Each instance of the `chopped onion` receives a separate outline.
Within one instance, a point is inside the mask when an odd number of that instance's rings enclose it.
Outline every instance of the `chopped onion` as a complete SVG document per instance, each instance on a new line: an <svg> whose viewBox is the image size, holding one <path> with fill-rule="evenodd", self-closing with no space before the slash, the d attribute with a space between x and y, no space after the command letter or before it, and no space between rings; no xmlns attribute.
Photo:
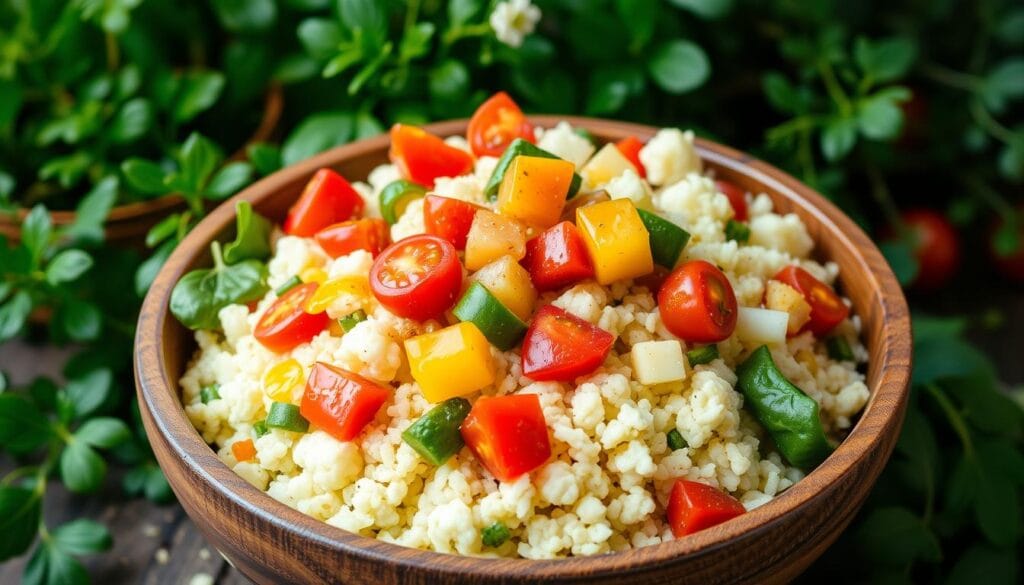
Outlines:
<svg viewBox="0 0 1024 585"><path fill-rule="evenodd" d="M735 333L739 339L746 342L759 344L784 343L786 338L789 316L788 312L767 309L743 307L739 307Z"/></svg>

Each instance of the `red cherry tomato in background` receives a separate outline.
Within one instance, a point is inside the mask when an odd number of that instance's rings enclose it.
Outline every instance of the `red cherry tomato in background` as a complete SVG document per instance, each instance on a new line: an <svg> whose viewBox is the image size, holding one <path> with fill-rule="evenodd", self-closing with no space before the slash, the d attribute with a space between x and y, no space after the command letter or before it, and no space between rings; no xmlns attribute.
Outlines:
<svg viewBox="0 0 1024 585"><path fill-rule="evenodd" d="M811 306L810 318L803 329L809 330L819 337L830 331L849 315L849 308L835 292L831 287L818 280L805 270L795 265L790 265L780 270L773 279L784 283L798 291Z"/></svg>
<svg viewBox="0 0 1024 585"><path fill-rule="evenodd" d="M928 209L915 209L904 212L901 217L906 227L910 232L913 244L913 252L919 264L919 272L910 286L921 291L934 290L946 283L957 271L960 261L960 242L956 229L941 213Z"/></svg>
<svg viewBox="0 0 1024 585"><path fill-rule="evenodd" d="M311 237L319 230L333 224L347 220L361 213L365 204L361 197L343 177L331 169L324 168L317 171L307 184L299 198L289 211L283 226L284 233L304 237Z"/></svg>
<svg viewBox="0 0 1024 585"><path fill-rule="evenodd" d="M364 218L356 220L351 220L331 225L321 230L315 234L315 239L324 251L333 258L343 256L359 249L368 251L375 256L388 244L389 236L389 228L383 220L375 218Z"/></svg>
<svg viewBox="0 0 1024 585"><path fill-rule="evenodd" d="M563 221L549 228L526 242L526 251L521 263L527 270L535 287L541 292L557 289L594 276L594 272L586 246L576 226L568 221Z"/></svg>
<svg viewBox="0 0 1024 585"><path fill-rule="evenodd" d="M1000 254L996 244L997 235L1005 224L1005 218L999 218L993 223L988 242L990 256L994 265L1003 276L1013 281L1024 283L1024 207L1018 210L1017 221L1017 236L1016 247L1008 254Z"/></svg>
<svg viewBox="0 0 1024 585"><path fill-rule="evenodd" d="M316 362L311 370L300 406L300 414L314 425L341 441L349 441L356 437L374 418L377 412L391 394L389 389L356 374L321 362Z"/></svg>
<svg viewBox="0 0 1024 585"><path fill-rule="evenodd" d="M617 142L615 146L625 158L631 162L636 169L639 176L645 179L646 175L646 171L640 159L639 154L644 145L638 138L631 136Z"/></svg>
<svg viewBox="0 0 1024 585"><path fill-rule="evenodd" d="M683 263L670 273L662 285L658 295L658 303L663 321L670 332L688 342L709 343L721 341L729 337L735 328L738 312L736 297L728 279L717 267L703 260L694 260Z"/></svg>
<svg viewBox="0 0 1024 585"><path fill-rule="evenodd" d="M717 180L715 183L717 187L729 200L730 204L734 211L734 220L742 222L748 220L748 210L746 200L746 194L744 190L738 186L730 182L723 180Z"/></svg>
<svg viewBox="0 0 1024 585"><path fill-rule="evenodd" d="M467 130L467 139L473 152L477 157L486 156L500 156L511 142L517 138L521 138L529 142L534 143L534 132L532 126L526 119L521 110L505 92L498 92L479 106L470 119Z"/></svg>
<svg viewBox="0 0 1024 585"><path fill-rule="evenodd" d="M453 305L461 288L463 273L455 247L448 241L433 235L417 235L396 242L386 249L377 258L370 269L370 281L371 289L378 301L393 313L402 317L422 321L439 316Z"/></svg>
<svg viewBox="0 0 1024 585"><path fill-rule="evenodd" d="M465 250L466 242L476 211L481 208L469 202L431 194L427 194L423 201L424 223L426 233L438 236L451 242L457 250Z"/></svg>
<svg viewBox="0 0 1024 585"><path fill-rule="evenodd" d="M706 484L694 481L679 479L675 483L671 492L666 512L670 527L675 537L680 538L744 514L746 510L742 504L728 494Z"/></svg>
<svg viewBox="0 0 1024 585"><path fill-rule="evenodd" d="M580 376L590 373L603 363L615 340L612 334L554 305L546 305L537 312L525 335L522 346L523 374L537 381L571 381Z"/></svg>
<svg viewBox="0 0 1024 585"><path fill-rule="evenodd" d="M467 445L481 463L500 481L511 481L543 465L550 457L551 452L547 425L537 394L518 394L479 398L474 404L469 414L461 424L461 434Z"/></svg>
<svg viewBox="0 0 1024 585"><path fill-rule="evenodd" d="M433 188L435 179L439 177L453 177L465 174L472 170L474 163L472 155L460 149L446 144L442 139L414 126L395 124L390 131L391 144L389 155L392 162L397 166L402 177L429 189Z"/></svg>
<svg viewBox="0 0 1024 585"><path fill-rule="evenodd" d="M326 313L311 314L303 310L307 302L314 294L319 285L315 283L307 283L292 288L272 303L260 318L254 330L254 337L263 345L274 352L283 353L289 351L295 347L310 340L326 328L330 320Z"/></svg>

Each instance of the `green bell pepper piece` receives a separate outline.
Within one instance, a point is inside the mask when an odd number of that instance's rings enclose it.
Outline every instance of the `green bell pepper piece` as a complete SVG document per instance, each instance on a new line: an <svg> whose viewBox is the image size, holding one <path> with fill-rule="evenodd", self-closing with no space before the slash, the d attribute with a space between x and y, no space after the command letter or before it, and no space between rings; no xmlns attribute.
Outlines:
<svg viewBox="0 0 1024 585"><path fill-rule="evenodd" d="M839 361L855 361L855 357L849 344L845 337L837 335L826 340L826 345L829 356L833 359Z"/></svg>
<svg viewBox="0 0 1024 585"><path fill-rule="evenodd" d="M428 461L435 465L441 465L460 450L464 444L460 429L460 425L470 412L471 405L466 399L457 397L446 400L426 413L406 429L402 434L402 439Z"/></svg>
<svg viewBox="0 0 1024 585"><path fill-rule="evenodd" d="M674 451L687 447L688 445L686 441L677 429L671 429L667 434L667 446Z"/></svg>
<svg viewBox="0 0 1024 585"><path fill-rule="evenodd" d="M352 313L338 319L338 323L346 333L350 331L359 323L367 319L366 313L361 308Z"/></svg>
<svg viewBox="0 0 1024 585"><path fill-rule="evenodd" d="M215 383L200 388L200 399L203 404L207 404L215 400L220 398L219 389L219 384Z"/></svg>
<svg viewBox="0 0 1024 585"><path fill-rule="evenodd" d="M267 427L272 428L277 428L289 431L298 432L307 432L310 423L301 415L299 407L290 403L274 402L271 406L265 421Z"/></svg>
<svg viewBox="0 0 1024 585"><path fill-rule="evenodd" d="M718 346L714 344L709 345L687 351L686 356L691 367L709 363L719 358Z"/></svg>
<svg viewBox="0 0 1024 585"><path fill-rule="evenodd" d="M727 240L737 241L739 243L746 243L749 239L751 235L751 230L746 224L730 219L725 226L725 233Z"/></svg>
<svg viewBox="0 0 1024 585"><path fill-rule="evenodd" d="M521 155L557 159L561 158L536 146L519 137L508 146L499 159L492 174L487 183L484 190L485 194L489 200L493 201L497 199L498 191L505 174L511 165L514 158ZM568 200L577 194L582 184L582 179L580 175L574 172L567 197Z"/></svg>
<svg viewBox="0 0 1024 585"><path fill-rule="evenodd" d="M424 197L427 189L420 185L404 179L400 179L388 184L379 194L380 211L383 218L389 225L394 225L412 200Z"/></svg>
<svg viewBox="0 0 1024 585"><path fill-rule="evenodd" d="M475 324L488 340L500 350L507 351L516 345L525 333L527 326L480 282L474 282L454 307L453 314L462 321L469 321Z"/></svg>
<svg viewBox="0 0 1024 585"><path fill-rule="evenodd" d="M253 429L255 434L257 438L261 437L269 433L269 428L267 425L266 420L261 420L253 423Z"/></svg>
<svg viewBox="0 0 1024 585"><path fill-rule="evenodd" d="M482 544L487 547L492 548L496 548L501 546L511 537L511 533L508 527L503 522L495 522L494 524L484 527L481 531Z"/></svg>
<svg viewBox="0 0 1024 585"><path fill-rule="evenodd" d="M689 233L674 223L644 209L636 209L648 232L651 251L655 263L670 269L674 268L678 259L690 237Z"/></svg>

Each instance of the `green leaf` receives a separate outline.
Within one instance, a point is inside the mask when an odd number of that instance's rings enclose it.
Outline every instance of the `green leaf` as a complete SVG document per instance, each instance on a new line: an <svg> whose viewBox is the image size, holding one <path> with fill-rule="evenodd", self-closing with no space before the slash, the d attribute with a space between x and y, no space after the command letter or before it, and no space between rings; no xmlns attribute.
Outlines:
<svg viewBox="0 0 1024 585"><path fill-rule="evenodd" d="M475 17L480 11L484 4L483 0L451 0L448 4L448 16L451 26L455 26L467 23Z"/></svg>
<svg viewBox="0 0 1024 585"><path fill-rule="evenodd" d="M700 17L707 19L716 19L722 17L732 9L733 0L669 0L671 4L683 9L687 10Z"/></svg>
<svg viewBox="0 0 1024 585"><path fill-rule="evenodd" d="M916 560L931 562L938 562L942 557L940 545L937 539L921 519L906 508L894 507L885 507L873 509L856 530L854 538L859 550L870 562L895 567L902 567Z"/></svg>
<svg viewBox="0 0 1024 585"><path fill-rule="evenodd" d="M255 143L248 146L246 151L247 157L258 175L267 176L281 168L281 155L280 150L276 145L265 143Z"/></svg>
<svg viewBox="0 0 1024 585"><path fill-rule="evenodd" d="M167 174L163 168L153 162L138 158L129 158L121 164L121 172L131 187L144 194L163 194L168 192Z"/></svg>
<svg viewBox="0 0 1024 585"><path fill-rule="evenodd" d="M160 269L170 256L177 244L177 239L172 239L165 242L148 258L139 265L134 276L135 293L139 298L144 297L155 279Z"/></svg>
<svg viewBox="0 0 1024 585"><path fill-rule="evenodd" d="M631 87L628 73L618 68L601 68L594 71L590 77L585 110L590 115L601 115L615 113L623 107L630 94Z"/></svg>
<svg viewBox="0 0 1024 585"><path fill-rule="evenodd" d="M988 103L1000 103L1005 100L1019 98L1024 96L1024 58L1018 57L1004 60L990 70L985 79L983 92Z"/></svg>
<svg viewBox="0 0 1024 585"><path fill-rule="evenodd" d="M879 243L879 248L892 269L900 284L905 286L912 282L916 277L919 269L919 265L909 243L901 240L889 241Z"/></svg>
<svg viewBox="0 0 1024 585"><path fill-rule="evenodd" d="M22 579L24 585L89 585L89 575L78 561L70 555L63 552L51 543L42 543L36 549L25 568Z"/></svg>
<svg viewBox="0 0 1024 585"><path fill-rule="evenodd" d="M300 22L296 33L306 52L313 57L319 59L325 59L335 54L342 42L342 32L340 27L335 21L323 18L308 18Z"/></svg>
<svg viewBox="0 0 1024 585"><path fill-rule="evenodd" d="M409 61L426 55L430 49L430 42L435 32L435 26L429 22L421 22L408 29L402 38L399 45L399 58L403 61Z"/></svg>
<svg viewBox="0 0 1024 585"><path fill-rule="evenodd" d="M182 219L180 214L175 213L166 217L155 225L147 232L145 243L147 247L152 248L171 237L175 234Z"/></svg>
<svg viewBox="0 0 1024 585"><path fill-rule="evenodd" d="M277 17L277 8L274 0L214 0L213 4L219 18L227 30L234 32L257 32L265 30L273 25Z"/></svg>
<svg viewBox="0 0 1024 585"><path fill-rule="evenodd" d="M920 493L923 494L934 487L937 480L939 457L938 445L934 433L928 420L921 412L915 409L908 409L904 424L896 448L901 460L907 464L908 476L905 481Z"/></svg>
<svg viewBox="0 0 1024 585"><path fill-rule="evenodd" d="M91 341L98 338L102 328L102 315L98 307L94 303L74 298L67 300L58 306L54 319L72 341Z"/></svg>
<svg viewBox="0 0 1024 585"><path fill-rule="evenodd" d="M208 180L220 163L223 157L218 147L209 139L194 131L183 144L178 154L181 167L179 178L181 190L186 194L196 194L201 193Z"/></svg>
<svg viewBox="0 0 1024 585"><path fill-rule="evenodd" d="M863 135L868 138L878 140L886 140L896 137L902 128L903 114L896 101L885 96L874 96L861 101L857 110L857 121L858 127Z"/></svg>
<svg viewBox="0 0 1024 585"><path fill-rule="evenodd" d="M796 89L783 74L776 71L769 71L764 74L762 78L762 88L768 101L776 110L786 113L799 113L803 108L804 104L802 104Z"/></svg>
<svg viewBox="0 0 1024 585"><path fill-rule="evenodd" d="M658 0L616 0L615 4L619 20L629 32L631 40L630 49L635 52L646 46L650 41L653 35L659 10Z"/></svg>
<svg viewBox="0 0 1024 585"><path fill-rule="evenodd" d="M108 417L101 417L88 420L74 433L75 438L91 446L106 449L114 447L130 438L131 434L129 429L125 423L119 419Z"/></svg>
<svg viewBox="0 0 1024 585"><path fill-rule="evenodd" d="M62 525L52 532L53 545L63 552L70 555L85 555L109 550L112 545L112 539L105 525L88 519L77 519Z"/></svg>
<svg viewBox="0 0 1024 585"><path fill-rule="evenodd" d="M0 445L12 453L20 454L32 452L47 442L52 437L52 428L47 418L34 403L19 395L6 392L0 395Z"/></svg>
<svg viewBox="0 0 1024 585"><path fill-rule="evenodd" d="M996 26L996 34L999 39L1008 46L1019 47L1024 45L1024 8L1012 9L1002 17L998 19Z"/></svg>
<svg viewBox="0 0 1024 585"><path fill-rule="evenodd" d="M0 79L0 128L4 128L13 123L23 103L23 94L21 86L16 82L12 80Z"/></svg>
<svg viewBox="0 0 1024 585"><path fill-rule="evenodd" d="M170 301L170 310L181 323L191 329L218 329L220 325L218 314L221 309L233 303L243 303L260 298L268 289L266 282L266 266L257 260L245 260L236 264L224 266L220 261L214 269L195 270L186 274L174 287ZM214 257L219 255L215 248Z"/></svg>
<svg viewBox="0 0 1024 585"><path fill-rule="evenodd" d="M370 112L361 112L356 115L355 124L354 139L362 139L372 137L384 133L385 129L377 119Z"/></svg>
<svg viewBox="0 0 1024 585"><path fill-rule="evenodd" d="M0 541L0 563L25 553L35 539L41 516L41 503L38 494L31 490L12 486L0 486L0 534L4 534Z"/></svg>
<svg viewBox="0 0 1024 585"><path fill-rule="evenodd" d="M12 297L0 306L0 342L6 341L16 336L23 328L33 307L32 299L29 293L24 290L20 290Z"/></svg>
<svg viewBox="0 0 1024 585"><path fill-rule="evenodd" d="M913 39L906 37L892 37L876 40L860 37L854 43L854 59L860 69L876 83L885 83L904 77L916 58L918 52L916 43Z"/></svg>
<svg viewBox="0 0 1024 585"><path fill-rule="evenodd" d="M119 187L119 181L117 177L112 175L103 178L85 195L76 207L75 221L67 231L68 235L78 241L85 243L100 243L104 237L104 224L117 198Z"/></svg>
<svg viewBox="0 0 1024 585"><path fill-rule="evenodd" d="M340 74L352 66L362 61L364 56L362 49L358 47L348 47L328 61L324 67L322 73L323 78L331 78Z"/></svg>
<svg viewBox="0 0 1024 585"><path fill-rule="evenodd" d="M1011 585L1019 582L1019 565L1018 554L1011 550L997 550L983 544L974 544L960 556L950 572L945 582L948 585Z"/></svg>
<svg viewBox="0 0 1024 585"><path fill-rule="evenodd" d="M851 118L835 118L826 123L820 136L822 152L826 159L833 162L844 158L852 149L856 143L857 135L857 121Z"/></svg>
<svg viewBox="0 0 1024 585"><path fill-rule="evenodd" d="M233 195L251 182L253 169L249 162L237 161L226 165L213 176L206 188L205 195L209 198L215 200L223 200Z"/></svg>
<svg viewBox="0 0 1024 585"><path fill-rule="evenodd" d="M46 281L55 286L65 282L69 282L78 278L92 266L93 260L89 254L81 250L75 249L68 249L59 253L52 259L48 263L45 270Z"/></svg>
<svg viewBox="0 0 1024 585"><path fill-rule="evenodd" d="M648 69L653 79L661 88L670 93L679 94L695 89L703 84L710 75L710 64L706 55L702 49L692 42L681 40L673 40L661 44L653 53L647 63Z"/></svg>
<svg viewBox="0 0 1024 585"><path fill-rule="evenodd" d="M957 337L916 340L914 345L913 384L918 385L926 384L953 377L965 377L977 371L980 363L988 360L980 352Z"/></svg>
<svg viewBox="0 0 1024 585"><path fill-rule="evenodd" d="M254 212L249 201L239 201L236 205L236 235L234 240L223 247L223 259L228 264L234 264L247 260L265 260L270 254L270 237L273 227L270 221L259 214Z"/></svg>
<svg viewBox="0 0 1024 585"><path fill-rule="evenodd" d="M282 152L282 160L285 165L291 165L332 147L344 144L351 138L353 130L353 119L351 114L346 112L325 112L312 115L304 120L283 143Z"/></svg>
<svg viewBox="0 0 1024 585"><path fill-rule="evenodd" d="M1008 548L1016 544L1021 537L1019 492L1009 480L992 470L987 469L981 476L981 480L978 486L978 496L975 501L976 519L981 531L990 542L1002 548Z"/></svg>
<svg viewBox="0 0 1024 585"><path fill-rule="evenodd" d="M172 115L175 121L179 123L188 122L204 111L210 108L219 98L223 90L225 83L224 75L218 72L210 71L190 71L182 77L177 99L172 108Z"/></svg>
<svg viewBox="0 0 1024 585"><path fill-rule="evenodd" d="M1008 180L1019 183L1024 180L1024 138L1008 144L1004 147L999 155L998 166L1000 173Z"/></svg>
<svg viewBox="0 0 1024 585"><path fill-rule="evenodd" d="M79 418L84 418L92 414L106 402L111 392L113 380L112 372L105 368L97 368L69 380L64 389L65 394L69 402L74 406L75 416Z"/></svg>
<svg viewBox="0 0 1024 585"><path fill-rule="evenodd" d="M451 101L464 99L469 89L469 73L465 65L455 59L447 59L432 69L429 74L429 89L432 99Z"/></svg>
<svg viewBox="0 0 1024 585"><path fill-rule="evenodd" d="M337 9L340 20L352 33L361 35L368 54L372 54L385 43L387 32L387 23L386 4L373 0L337 0Z"/></svg>
<svg viewBox="0 0 1024 585"><path fill-rule="evenodd" d="M71 441L61 453L59 465L62 481L69 490L76 493L83 493L94 492L102 485L106 470L106 465L102 458L92 447L81 441Z"/></svg>
<svg viewBox="0 0 1024 585"><path fill-rule="evenodd" d="M26 217L22 225L21 241L30 253L32 266L38 266L50 242L52 231L52 226L49 213L42 204L36 204Z"/></svg>
<svg viewBox="0 0 1024 585"><path fill-rule="evenodd" d="M126 143L134 140L145 134L153 124L153 107L146 98L136 98L127 102L120 108L111 121L108 130L108 134L114 143Z"/></svg>
<svg viewBox="0 0 1024 585"><path fill-rule="evenodd" d="M90 166L94 162L89 151L79 150L69 155L52 158L39 169L39 178L43 180L55 180L64 188L70 188L83 179Z"/></svg>

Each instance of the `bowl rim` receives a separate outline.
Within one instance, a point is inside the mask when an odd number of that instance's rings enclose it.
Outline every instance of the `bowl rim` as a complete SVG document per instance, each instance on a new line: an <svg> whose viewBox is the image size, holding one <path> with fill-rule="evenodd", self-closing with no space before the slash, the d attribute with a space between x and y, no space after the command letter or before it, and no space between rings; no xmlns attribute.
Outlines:
<svg viewBox="0 0 1024 585"><path fill-rule="evenodd" d="M899 431L908 394L911 368L910 315L898 281L872 240L835 205L788 174L745 153L699 137L694 144L702 160L747 176L766 191L775 192L823 224L823 232L838 239L868 269L866 273L875 296L869 305L877 307L885 330L877 341L881 345L878 384L870 388L871 398L850 433L826 461L767 503L735 519L678 540L602 555L544 560L469 557L410 548L351 533L299 512L245 482L217 458L189 421L179 399L179 389L171 386L163 354L162 333L169 315L168 300L174 284L212 240L232 225L236 201L256 201L301 177L341 160L388 148L389 136L385 134L340 146L275 172L221 204L197 225L173 253L147 293L138 322L135 344L135 373L138 396L173 454L210 488L236 506L296 538L309 539L326 550L371 561L388 563L412 570L427 570L453 577L516 577L547 578L585 574L591 576L627 573L670 563L681 557L724 547L735 539L751 537L767 531L790 514L798 514L815 500L838 489L840 478ZM550 128L563 119L578 128L600 127L600 134L620 132L646 139L657 133L658 127L576 116L530 116L529 120L536 126ZM464 133L468 119L432 123L423 128L442 137ZM171 433L172 423L186 426L192 433ZM904 336L906 343L894 342Z"/></svg>

